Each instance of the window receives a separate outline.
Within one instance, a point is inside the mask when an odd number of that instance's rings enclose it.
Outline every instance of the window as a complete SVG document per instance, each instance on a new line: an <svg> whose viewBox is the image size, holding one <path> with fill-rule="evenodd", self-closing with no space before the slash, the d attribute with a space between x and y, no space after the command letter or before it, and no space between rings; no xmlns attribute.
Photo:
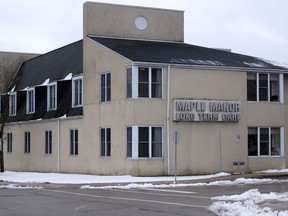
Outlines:
<svg viewBox="0 0 288 216"><path fill-rule="evenodd" d="M35 111L35 89L33 88L34 89L27 90L26 99L26 112L27 114L34 113Z"/></svg>
<svg viewBox="0 0 288 216"><path fill-rule="evenodd" d="M83 105L83 85L82 76L71 79L73 80L72 81L72 107L79 107Z"/></svg>
<svg viewBox="0 0 288 216"><path fill-rule="evenodd" d="M282 147L283 145L284 129L279 127L249 127L248 130L248 156L281 156L283 153Z"/></svg>
<svg viewBox="0 0 288 216"><path fill-rule="evenodd" d="M111 74L109 73L104 73L102 74L101 75L101 102L106 102L111 100Z"/></svg>
<svg viewBox="0 0 288 216"><path fill-rule="evenodd" d="M27 131L23 134L25 135L24 138L25 138L24 143L24 152L25 154L29 154L30 152L30 133L31 132Z"/></svg>
<svg viewBox="0 0 288 216"><path fill-rule="evenodd" d="M145 158L162 157L162 127L151 127L153 126L146 127L142 127L134 126L132 127L127 127L127 157L138 158ZM134 137L135 139L132 138Z"/></svg>
<svg viewBox="0 0 288 216"><path fill-rule="evenodd" d="M9 115L11 116L16 115L16 102L17 96L16 98L16 93L12 93L11 95L10 93L9 102Z"/></svg>
<svg viewBox="0 0 288 216"><path fill-rule="evenodd" d="M279 102L283 102L282 96L283 94L283 87L281 87L283 82L283 75L281 74L275 74L255 73L247 73L247 100L250 101L258 101Z"/></svg>
<svg viewBox="0 0 288 216"><path fill-rule="evenodd" d="M132 68L127 68L127 72L126 76L128 77L126 77L127 87L126 91L127 97L127 98L131 98L132 96Z"/></svg>
<svg viewBox="0 0 288 216"><path fill-rule="evenodd" d="M126 89L127 98L139 98L137 97L146 98L162 98L162 68L140 67L134 67L130 68L127 68L126 74L127 90ZM134 72L133 74L133 70L135 70Z"/></svg>
<svg viewBox="0 0 288 216"><path fill-rule="evenodd" d="M7 153L12 153L12 133L7 133Z"/></svg>
<svg viewBox="0 0 288 216"><path fill-rule="evenodd" d="M45 154L52 154L52 131L45 131Z"/></svg>
<svg viewBox="0 0 288 216"><path fill-rule="evenodd" d="M50 110L56 110L57 108L57 87L56 83L52 84L49 84L47 87L47 108L48 112Z"/></svg>
<svg viewBox="0 0 288 216"><path fill-rule="evenodd" d="M101 156L107 156L105 157L111 156L111 128L101 128Z"/></svg>
<svg viewBox="0 0 288 216"><path fill-rule="evenodd" d="M76 129L70 129L70 155L74 155L74 156L78 155L78 130Z"/></svg>

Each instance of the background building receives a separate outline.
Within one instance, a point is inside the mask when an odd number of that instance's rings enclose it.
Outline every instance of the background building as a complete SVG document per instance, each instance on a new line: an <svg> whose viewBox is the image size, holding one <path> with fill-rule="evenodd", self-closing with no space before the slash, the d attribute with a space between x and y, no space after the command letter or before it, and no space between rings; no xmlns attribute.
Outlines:
<svg viewBox="0 0 288 216"><path fill-rule="evenodd" d="M84 19L83 40L79 41L24 62L18 71L11 85L10 100L10 115L5 156L6 170L87 173L98 174L167 175L174 174L175 147L173 141L173 134L177 133L180 138L177 147L177 170L180 175L218 172L223 171L229 172L250 171L272 168L286 168L288 162L287 155L286 108L287 95L285 95L288 70L257 58L215 49L205 48L184 43L183 11L136 7L86 2L84 6Z"/></svg>

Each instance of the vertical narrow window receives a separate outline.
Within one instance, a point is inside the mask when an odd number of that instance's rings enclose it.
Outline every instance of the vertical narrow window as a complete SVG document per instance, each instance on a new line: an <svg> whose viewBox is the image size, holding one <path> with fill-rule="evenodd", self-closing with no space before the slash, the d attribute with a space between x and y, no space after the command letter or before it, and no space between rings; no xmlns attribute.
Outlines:
<svg viewBox="0 0 288 216"><path fill-rule="evenodd" d="M80 77L73 78L72 83L72 103L73 107L78 107L83 105L83 85L82 76Z"/></svg>
<svg viewBox="0 0 288 216"><path fill-rule="evenodd" d="M250 101L257 101L257 74L255 73L247 73L247 100Z"/></svg>
<svg viewBox="0 0 288 216"><path fill-rule="evenodd" d="M34 88L32 89L27 90L26 99L26 112L27 114L34 113L35 111L35 90Z"/></svg>
<svg viewBox="0 0 288 216"><path fill-rule="evenodd" d="M126 89L127 98L132 98L132 68L127 68L126 75L126 80L127 84Z"/></svg>
<svg viewBox="0 0 288 216"><path fill-rule="evenodd" d="M9 100L9 115L11 116L16 115L16 106L17 108L16 104L16 100L17 96L16 98L16 93L12 93L11 95L10 93Z"/></svg>
<svg viewBox="0 0 288 216"><path fill-rule="evenodd" d="M52 131L45 131L45 154L52 154Z"/></svg>
<svg viewBox="0 0 288 216"><path fill-rule="evenodd" d="M149 127L139 127L138 130L138 156L141 157L149 157Z"/></svg>
<svg viewBox="0 0 288 216"><path fill-rule="evenodd" d="M258 156L258 131L257 127L252 127L248 128L248 156Z"/></svg>
<svg viewBox="0 0 288 216"><path fill-rule="evenodd" d="M47 90L48 94L47 99L47 108L48 112L50 110L56 110L57 106L57 88L56 84L51 84L47 86Z"/></svg>
<svg viewBox="0 0 288 216"><path fill-rule="evenodd" d="M127 157L132 157L132 127L127 127Z"/></svg>
<svg viewBox="0 0 288 216"><path fill-rule="evenodd" d="M8 153L12 153L12 141L13 143L12 137L12 133L7 133L7 151Z"/></svg>
<svg viewBox="0 0 288 216"><path fill-rule="evenodd" d="M280 128L271 128L271 155L274 156L280 156L281 151L281 147L280 142L281 144Z"/></svg>
<svg viewBox="0 0 288 216"><path fill-rule="evenodd" d="M74 156L78 155L78 130L76 129L70 129L70 155L74 155Z"/></svg>
<svg viewBox="0 0 288 216"><path fill-rule="evenodd" d="M263 156L269 155L269 128L260 128L260 155L265 155Z"/></svg>
<svg viewBox="0 0 288 216"><path fill-rule="evenodd" d="M24 140L25 138L24 143L24 152L25 154L29 154L30 152L30 132L28 131L27 130L24 134Z"/></svg>
<svg viewBox="0 0 288 216"><path fill-rule="evenodd" d="M111 101L111 73L105 73L101 74L101 102L104 102Z"/></svg>
<svg viewBox="0 0 288 216"><path fill-rule="evenodd" d="M151 88L152 92L152 98L162 98L162 69L158 68L152 68L152 72L151 70L152 76Z"/></svg>
<svg viewBox="0 0 288 216"><path fill-rule="evenodd" d="M149 68L147 68L139 67L138 72L138 97L149 97Z"/></svg>
<svg viewBox="0 0 288 216"><path fill-rule="evenodd" d="M101 156L106 157L112 156L111 155L111 128L101 128Z"/></svg>
<svg viewBox="0 0 288 216"><path fill-rule="evenodd" d="M152 127L152 157L162 157L162 128L160 127Z"/></svg>
<svg viewBox="0 0 288 216"><path fill-rule="evenodd" d="M268 74L259 74L259 101L268 101Z"/></svg>
<svg viewBox="0 0 288 216"><path fill-rule="evenodd" d="M279 85L280 87L279 82L279 74L270 74L270 101L273 102L279 102L280 97L279 90L280 90Z"/></svg>

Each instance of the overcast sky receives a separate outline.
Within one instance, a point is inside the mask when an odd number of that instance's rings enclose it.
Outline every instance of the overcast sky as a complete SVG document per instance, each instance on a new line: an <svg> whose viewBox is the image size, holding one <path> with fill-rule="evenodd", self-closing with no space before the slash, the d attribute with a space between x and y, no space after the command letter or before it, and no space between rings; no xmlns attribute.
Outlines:
<svg viewBox="0 0 288 216"><path fill-rule="evenodd" d="M232 49L233 52L255 56L288 64L288 0L136 0L99 0L96 2L101 2L128 5L143 6L172 9L183 10L185 18L185 42L188 43L207 47ZM0 5L0 51L26 52L35 53L44 53L75 41L82 39L82 12L84 0L1 0Z"/></svg>

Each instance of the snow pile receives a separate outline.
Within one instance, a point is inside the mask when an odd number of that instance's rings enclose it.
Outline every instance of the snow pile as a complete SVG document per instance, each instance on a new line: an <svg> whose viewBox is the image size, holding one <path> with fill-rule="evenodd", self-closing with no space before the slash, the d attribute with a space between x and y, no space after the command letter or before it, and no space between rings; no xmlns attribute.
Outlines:
<svg viewBox="0 0 288 216"><path fill-rule="evenodd" d="M219 200L221 201L214 202L209 209L218 215L225 216L230 216L234 215L241 216L253 216L257 215L266 216L288 216L288 210L282 211L274 211L270 209L272 208L266 207L261 208L260 204L269 201L288 201L288 194L277 194L272 192L268 194L261 194L257 189L253 189L239 195L223 196L215 197L211 199L215 200Z"/></svg>
<svg viewBox="0 0 288 216"><path fill-rule="evenodd" d="M170 184L153 184L149 183L141 184L133 183L125 185L119 185L101 186L97 186L85 185L80 188L83 189L121 189L150 188L166 188L187 187L208 186L229 186L234 185L255 184L266 184L279 183L288 182L288 180L265 179L253 179L249 178L247 179L243 178L239 178L233 181L229 180L218 181L214 181L207 183L180 183L174 184L176 183Z"/></svg>
<svg viewBox="0 0 288 216"><path fill-rule="evenodd" d="M0 189L4 188L7 189L40 189L38 190L43 189L43 187L31 186L23 186L12 184L8 184L10 185L0 185Z"/></svg>
<svg viewBox="0 0 288 216"><path fill-rule="evenodd" d="M67 184L77 184L110 183L141 183L165 181L169 182L174 182L174 176L145 177L136 177L128 175L118 176L105 176L95 175L75 174L53 173L24 172L17 172L5 171L4 173L0 173L0 180L4 181L22 183L44 183ZM227 176L231 174L225 173L218 173L213 175L193 176L181 176L177 177L177 180L194 180L207 179L216 177Z"/></svg>
<svg viewBox="0 0 288 216"><path fill-rule="evenodd" d="M260 171L260 173L287 173L288 171L288 169L279 169L281 170L277 169L270 169L268 170Z"/></svg>

